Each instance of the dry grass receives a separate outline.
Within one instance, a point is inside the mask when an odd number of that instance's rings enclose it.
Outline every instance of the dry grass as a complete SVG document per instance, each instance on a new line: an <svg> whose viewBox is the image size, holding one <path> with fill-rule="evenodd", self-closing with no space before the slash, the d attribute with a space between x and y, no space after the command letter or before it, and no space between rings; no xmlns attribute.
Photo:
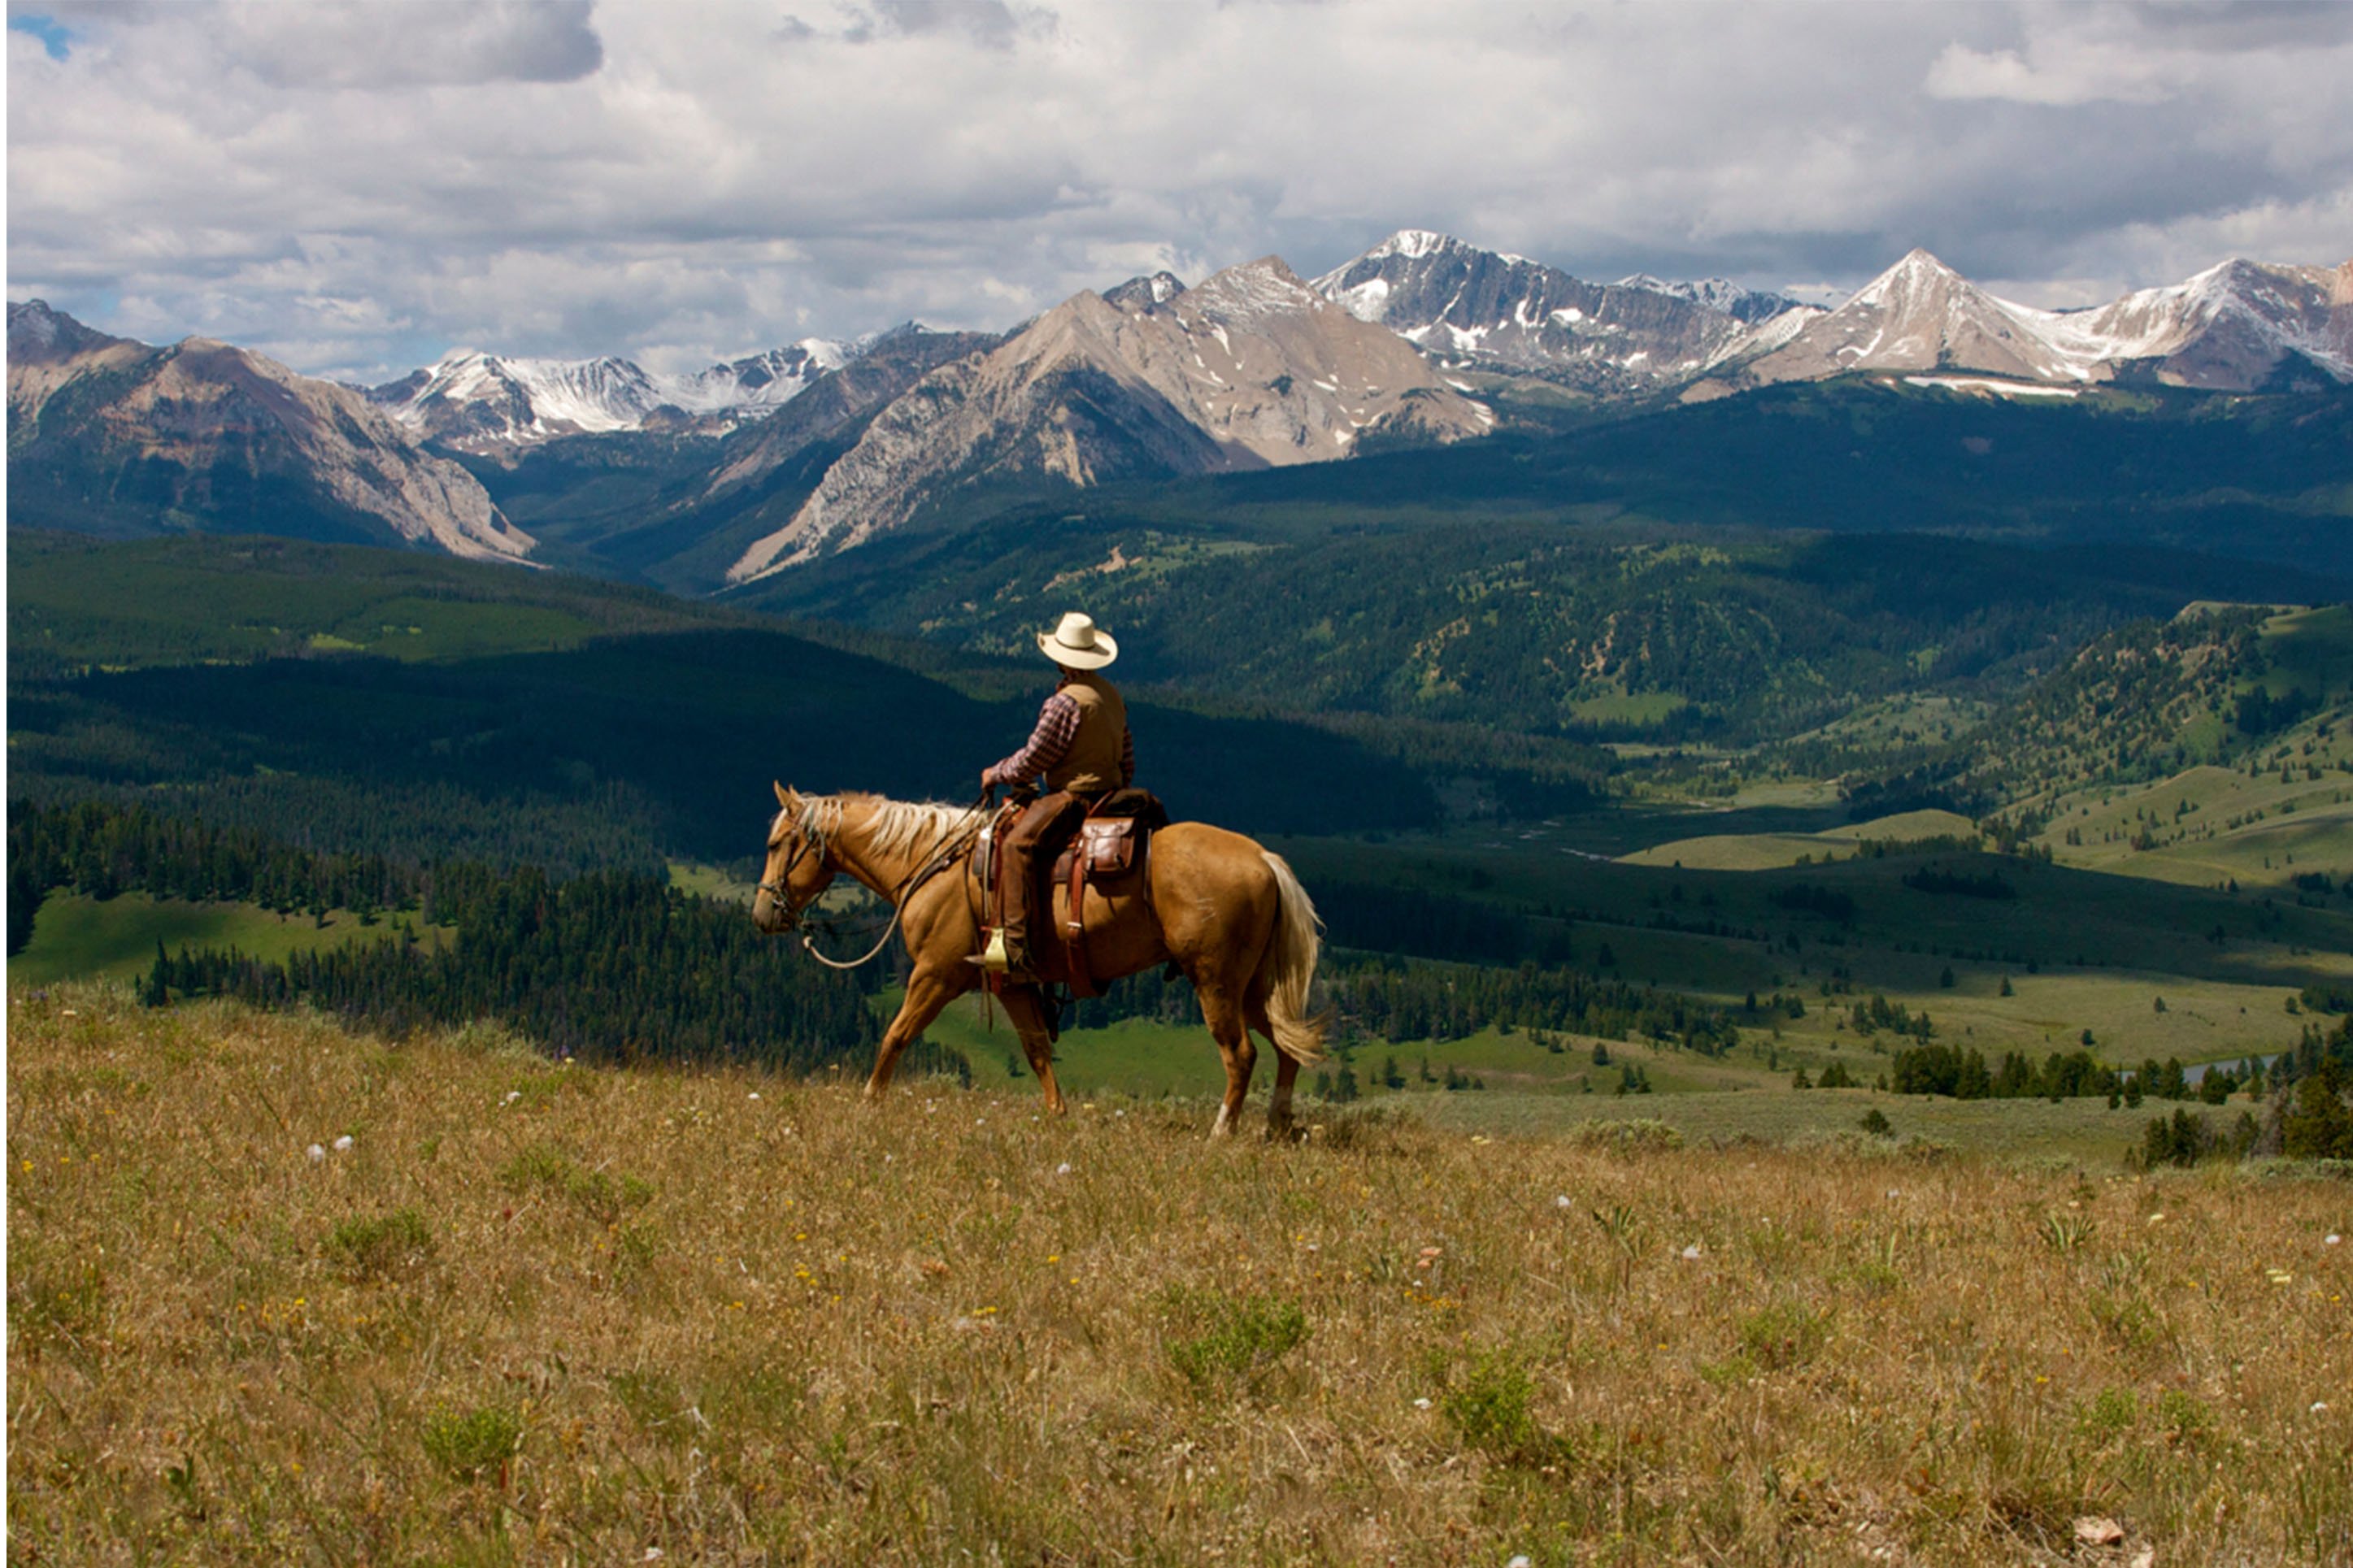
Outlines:
<svg viewBox="0 0 2353 1568"><path fill-rule="evenodd" d="M9 1545L12 1562L624 1563L1144 1562L2044 1562L2343 1563L2353 1557L2353 1315L2346 1303L2353 1185L2201 1173L2143 1180L1888 1159L1855 1148L1672 1150L1573 1139L1486 1140L1381 1121L1333 1121L1302 1147L1205 1143L1197 1109L1105 1103L1048 1125L1031 1097L921 1086L872 1110L840 1090L724 1073L626 1073L549 1067L486 1032L389 1047L315 1020L199 1007L153 1015L92 987L9 999ZM2088 1514L2119 1521L2124 1545L2079 1548L2073 1525Z"/></svg>

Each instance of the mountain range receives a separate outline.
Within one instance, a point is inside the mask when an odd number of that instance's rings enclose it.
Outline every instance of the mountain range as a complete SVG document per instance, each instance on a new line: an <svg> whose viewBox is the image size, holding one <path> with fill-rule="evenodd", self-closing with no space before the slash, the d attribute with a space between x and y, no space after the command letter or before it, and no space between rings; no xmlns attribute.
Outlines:
<svg viewBox="0 0 2353 1568"><path fill-rule="evenodd" d="M133 534L187 529L280 533L340 542L428 544L469 559L522 560L535 541L508 522L478 480L454 461L424 449L363 394L223 342L195 337L161 348L102 334L35 300L7 308L9 521L88 532Z"/></svg>
<svg viewBox="0 0 2353 1568"><path fill-rule="evenodd" d="M369 389L366 395L417 437L467 450L488 451L573 435L648 427L680 428L705 420L723 432L739 419L760 416L791 400L824 374L838 369L867 346L815 338L683 375L659 376L625 359L609 356L586 361L506 357L462 348L399 381Z"/></svg>
<svg viewBox="0 0 2353 1568"><path fill-rule="evenodd" d="M615 357L566 362L461 351L389 385L363 390L301 376L254 353L197 338L164 349L106 336L35 301L9 306L9 458L14 521L118 533L230 528L426 544L480 558L544 558L704 590L753 581L862 544L1000 489L1062 489L1295 467L1388 447L1455 444L1585 409L1673 407L1782 384L1859 375L1959 394L2065 400L2111 386L2291 394L2353 383L2353 261L2331 269L2231 260L2175 286L2140 290L2094 310L2049 311L2001 300L1916 249L1833 310L1715 280L1676 284L1641 275L1606 285L1426 230L1406 229L1312 282L1272 256L1226 269L1191 288L1165 272L1074 296L1002 336L904 329L858 342L815 339L671 377Z"/></svg>
<svg viewBox="0 0 2353 1568"><path fill-rule="evenodd" d="M1697 382L1685 396L1780 381L1818 380L1851 371L1970 372L2041 384L2036 390L2109 382L2246 392L2294 383L2353 382L2353 261L2332 269L2230 260L2177 285L2137 291L2094 310L2044 311L1998 299L1922 250L1915 249L1837 309L1805 320L1784 342L1767 343L1769 321L1753 344L1738 346L1710 370L1729 373Z"/></svg>
<svg viewBox="0 0 2353 1568"><path fill-rule="evenodd" d="M1340 309L1272 257L1222 271L1188 290L1165 273L1101 295L1084 291L1039 317L993 351L942 366L882 411L785 526L754 542L728 572L730 582L744 582L902 527L944 488L991 478L1050 477L1080 488L1113 478L1183 476L1321 461L1348 455L1362 437L1392 436L1443 442L1485 434L1495 414L1450 384L1405 341Z"/></svg>
<svg viewBox="0 0 2353 1568"><path fill-rule="evenodd" d="M1665 283L1643 276L1615 285L1593 284L1519 256L1484 250L1441 234L1403 229L1350 263L1316 279L1314 288L1361 320L1384 325L1451 369L1481 368L1542 377L1604 398L1639 395L1688 381L1740 344L1755 324L1804 308L1780 296L1754 293L1717 280L1699 285Z"/></svg>

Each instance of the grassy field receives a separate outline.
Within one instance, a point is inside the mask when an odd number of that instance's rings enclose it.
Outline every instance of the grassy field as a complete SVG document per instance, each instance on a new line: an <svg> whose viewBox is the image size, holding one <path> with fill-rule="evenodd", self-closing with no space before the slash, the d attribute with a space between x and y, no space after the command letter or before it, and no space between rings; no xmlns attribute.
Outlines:
<svg viewBox="0 0 2353 1568"><path fill-rule="evenodd" d="M1944 810L1925 810L1824 829L1817 833L1716 834L1677 839L1621 857L1630 864L1725 870L1769 869L1841 855L1852 856L1863 841L1900 844L1950 837L1975 843L1979 834L1975 821Z"/></svg>
<svg viewBox="0 0 2353 1568"><path fill-rule="evenodd" d="M1807 1150L1662 1148L1659 1134L1520 1136L1448 1125L1457 1097L1432 1097L1422 1116L1326 1116L1301 1146L1205 1142L1202 1106L1104 1100L1050 1124L1032 1096L918 1084L872 1108L838 1089L742 1075L558 1069L490 1030L386 1044L301 1016L136 1008L117 990L13 988L8 1005L9 1539L19 1562L1033 1562L1542 1563L2343 1563L2353 1551L2353 1314L2347 1311L2353 1186L2227 1169L2122 1179L1825 1143Z"/></svg>
<svg viewBox="0 0 2353 1568"><path fill-rule="evenodd" d="M2287 998L2306 985L2353 978L2353 899L2296 900L2257 891L2231 892L1993 857L1839 848L1836 863L1761 871L1648 866L1602 858L1543 826L1488 839L1461 833L1368 843L1325 839L1279 840L1312 893L1330 883L1376 883L1479 898L1504 908L1571 918L1578 967L1730 1000L1785 988L1841 1006L1876 992L1977 1032L1971 1042L1989 1051L2065 1045L2087 1026L2123 1058L2232 1055L2296 1028L2283 1014ZM1905 880L1930 869L2002 881L2016 894L2006 900L1925 891ZM1799 893L1852 900L1851 919L1831 920L1776 901ZM2200 1020L2158 1013L2156 1000L2196 995ZM2018 994L1999 996L2005 978Z"/></svg>
<svg viewBox="0 0 2353 1568"><path fill-rule="evenodd" d="M757 889L753 884L739 881L727 872L711 866L674 861L669 867L670 884L681 891L699 897L727 900L749 905L753 900Z"/></svg>
<svg viewBox="0 0 2353 1568"><path fill-rule="evenodd" d="M294 952L399 938L413 916L380 917L375 924L364 924L353 911L329 910L322 925L307 914L282 916L249 904L160 900L135 891L102 900L59 891L43 900L26 949L6 961L10 982L38 984L79 978L134 979L153 967L159 942L167 950L232 947L250 956L281 962ZM443 928L423 927L420 940L445 940Z"/></svg>
<svg viewBox="0 0 2353 1568"><path fill-rule="evenodd" d="M1812 1079L1835 1062L1867 1087L1890 1069L1890 1053L1910 1043L1882 1033L1870 1041L1813 1020L1745 1032L1743 1044L1720 1058L1652 1043L1488 1028L1457 1040L1358 1043L1335 1058L1325 1075L1346 1064L1359 1083L1359 1110L1396 1106L1435 1123L1472 1131L1563 1134L1588 1118L1655 1117L1700 1138L1788 1143L1852 1132L1875 1107L1905 1136L2003 1160L2069 1159L2116 1173L2151 1111L2109 1110L2104 1100L1953 1102L1872 1090L1797 1090L1792 1080L1799 1068ZM1204 1027L1137 1019L1098 1029L1066 1029L1056 1049L1056 1072L1067 1093L1145 1100L1213 1098L1225 1083L1219 1058ZM2229 1026L2211 994L2182 990L2154 1022L2175 1026L2170 1035L2116 1028L2096 1050L2105 1059L2137 1066L2144 1058L2233 1062L2293 1044L2294 1028ZM926 1031L926 1038L965 1057L979 1087L1014 1092L1033 1085L1014 1035L999 1016L993 1033L984 1027L976 1000L956 1004ZM2198 1108L2221 1124L2261 1108L2242 1094L2220 1109ZM1984 1037L1957 1012L1942 1031L1968 1046ZM2075 1037L2055 1035L2031 1059L2076 1047ZM1649 1094L1619 1094L1630 1068L1651 1084ZM2031 994L2000 1001L2031 1018L2038 1003ZM1271 1084L1271 1065L1263 1062L1252 1089L1261 1101ZM1302 1089L1325 1113L1312 1073ZM895 1008L896 992L877 998L880 1011ZM1404 1086L1393 1089L1384 1080L1392 1063ZM1446 1089L1450 1074L1478 1087ZM2218 1051L2221 1037L2240 1043Z"/></svg>

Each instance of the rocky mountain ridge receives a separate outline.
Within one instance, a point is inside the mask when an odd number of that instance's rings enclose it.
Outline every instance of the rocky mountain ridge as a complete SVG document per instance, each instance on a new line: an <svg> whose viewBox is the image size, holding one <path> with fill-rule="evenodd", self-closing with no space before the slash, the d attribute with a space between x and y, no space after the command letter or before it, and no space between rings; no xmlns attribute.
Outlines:
<svg viewBox="0 0 2353 1568"><path fill-rule="evenodd" d="M700 428L716 434L743 420L764 416L796 397L818 378L854 358L870 344L814 338L681 375L660 375L616 355L578 361L500 355L462 348L399 381L369 389L366 395L417 437L468 451L489 452L575 435L646 428Z"/></svg>
<svg viewBox="0 0 2353 1568"><path fill-rule="evenodd" d="M534 361L465 351L372 395L302 377L258 355L196 339L167 351L105 335L36 303L10 307L10 458L17 519L112 531L230 525L432 542L458 552L521 559L533 544L445 454L456 453L548 542L542 552L695 590L747 581L888 534L977 489L1177 478L1345 458L1382 442L1459 442L1569 402L1695 403L1773 384L1854 374L1985 395L2075 397L2105 384L2285 393L2353 383L2353 270L2237 261L2087 310L2048 311L2000 299L1916 250L1831 310L1715 279L1674 284L1642 274L1603 285L1427 230L1406 229L1311 284L1271 256L1187 286L1166 271L1072 296L1002 337L905 329L849 344L816 339L681 377L656 377L628 360Z"/></svg>
<svg viewBox="0 0 2353 1568"><path fill-rule="evenodd" d="M1724 357L1687 396L1856 372L1966 372L2064 389L2099 384L2140 382L2224 391L2253 391L2295 374L2353 383L2353 261L2331 269L2230 260L2177 285L2144 289L2094 310L2050 312L2000 299L1979 288L1924 249L1915 249L1832 311L1814 315L1777 344L1758 335Z"/></svg>
<svg viewBox="0 0 2353 1568"><path fill-rule="evenodd" d="M1525 258L1484 249L1430 230L1405 229L1315 281L1313 287L1360 320L1386 326L1450 369L1479 368L1540 377L1601 398L1641 395L1691 379L1736 343L1746 329L1743 321L1698 296L1648 279L1636 285L1596 285Z"/></svg>
<svg viewBox="0 0 2353 1568"><path fill-rule="evenodd" d="M365 542L427 543L461 557L517 562L529 554L535 542L502 517L480 483L455 462L423 451L364 395L226 343L195 336L165 348L108 336L33 300L8 308L8 458L11 522L91 526L107 532L195 526Z"/></svg>
<svg viewBox="0 0 2353 1568"><path fill-rule="evenodd" d="M1117 478L1185 476L1318 461L1349 455L1366 435L1443 442L1485 434L1496 422L1493 411L1445 380L1409 342L1336 307L1298 278L1278 257L1225 269L1189 289L1166 274L1128 282L1103 295L1084 291L1043 314L992 352L942 366L882 411L786 525L752 543L728 574L736 584L858 544L904 524L945 490L989 479L1047 479L1082 487Z"/></svg>

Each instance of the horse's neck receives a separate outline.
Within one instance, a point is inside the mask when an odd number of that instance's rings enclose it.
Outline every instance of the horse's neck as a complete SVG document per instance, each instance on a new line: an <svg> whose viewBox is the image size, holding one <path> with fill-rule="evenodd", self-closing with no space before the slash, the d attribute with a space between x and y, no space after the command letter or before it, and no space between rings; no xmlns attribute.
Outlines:
<svg viewBox="0 0 2353 1568"><path fill-rule="evenodd" d="M832 842L834 857L848 874L876 893L895 903L901 888L915 868L915 861L923 852L923 847L897 853L882 853L872 845L875 806L863 803L846 804Z"/></svg>

